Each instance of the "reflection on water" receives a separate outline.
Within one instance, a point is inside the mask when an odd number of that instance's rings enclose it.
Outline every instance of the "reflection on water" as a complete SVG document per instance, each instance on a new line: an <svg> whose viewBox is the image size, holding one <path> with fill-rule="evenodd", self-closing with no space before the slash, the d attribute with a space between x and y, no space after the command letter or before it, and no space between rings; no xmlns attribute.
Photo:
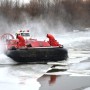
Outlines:
<svg viewBox="0 0 90 90"><path fill-rule="evenodd" d="M51 75L50 77L49 84L54 84L56 81L57 76L55 75Z"/></svg>
<svg viewBox="0 0 90 90"><path fill-rule="evenodd" d="M52 77L51 75L47 76L44 76L40 78L39 77L39 81L41 85L41 86L39 90L90 90L90 77L70 77L67 75L59 76L61 75L57 76L54 76L54 80L56 80L52 83L54 84L50 84L50 81Z"/></svg>

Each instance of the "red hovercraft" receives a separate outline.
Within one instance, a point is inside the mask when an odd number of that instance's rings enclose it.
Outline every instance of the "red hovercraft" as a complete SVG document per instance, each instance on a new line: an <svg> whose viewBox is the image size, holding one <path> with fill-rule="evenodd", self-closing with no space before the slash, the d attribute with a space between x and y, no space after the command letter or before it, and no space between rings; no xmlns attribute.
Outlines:
<svg viewBox="0 0 90 90"><path fill-rule="evenodd" d="M56 41L58 40L55 40L54 36L50 34L47 34L47 39L48 37L49 41L39 41L36 39L34 39L30 38L30 34L29 30L25 31L20 30L19 33L16 34L15 39L14 36L11 34L7 33L1 36L1 40L5 41L6 42L5 45L7 46L7 50L5 52L6 55L11 58L15 61L20 63L35 62L48 62L57 61L66 60L68 57L68 53L66 49L62 47L64 46L60 44Z"/></svg>

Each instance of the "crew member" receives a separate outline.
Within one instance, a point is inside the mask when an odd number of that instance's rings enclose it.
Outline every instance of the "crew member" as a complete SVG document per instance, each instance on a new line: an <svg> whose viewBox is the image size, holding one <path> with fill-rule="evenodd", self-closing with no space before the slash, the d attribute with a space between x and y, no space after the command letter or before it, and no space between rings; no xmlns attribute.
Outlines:
<svg viewBox="0 0 90 90"><path fill-rule="evenodd" d="M50 34L47 34L47 36L49 39L48 43L52 46L58 46L62 47L63 46L56 41L58 40L55 40L54 36Z"/></svg>
<svg viewBox="0 0 90 90"><path fill-rule="evenodd" d="M23 47L25 47L25 39L23 38L24 37L19 34L17 34L16 37L19 41L18 40L17 46L18 48Z"/></svg>

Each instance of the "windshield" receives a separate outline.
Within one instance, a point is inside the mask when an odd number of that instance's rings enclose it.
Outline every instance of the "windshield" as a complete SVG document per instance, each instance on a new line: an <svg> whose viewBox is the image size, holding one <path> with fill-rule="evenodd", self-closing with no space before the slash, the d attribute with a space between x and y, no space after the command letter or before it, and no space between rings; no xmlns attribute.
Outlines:
<svg viewBox="0 0 90 90"><path fill-rule="evenodd" d="M30 33L21 33L22 36L26 36L26 37L30 36Z"/></svg>

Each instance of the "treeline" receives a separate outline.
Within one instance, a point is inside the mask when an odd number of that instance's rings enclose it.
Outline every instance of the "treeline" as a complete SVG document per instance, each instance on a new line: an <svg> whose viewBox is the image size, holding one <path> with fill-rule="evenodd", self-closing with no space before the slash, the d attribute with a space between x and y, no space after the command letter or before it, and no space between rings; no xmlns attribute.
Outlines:
<svg viewBox="0 0 90 90"><path fill-rule="evenodd" d="M25 13L30 17L35 18L44 18L49 17L49 18L57 21L59 20L63 23L68 23L72 25L73 26L82 26L89 27L90 25L90 0L52 0L52 2L51 2L48 0L30 0L30 3L26 4L20 4L19 0L17 2L17 0L14 2L10 0L5 0L1 2L0 7L0 13L11 21L16 21L14 22L21 21L22 21L24 16L24 12Z"/></svg>

